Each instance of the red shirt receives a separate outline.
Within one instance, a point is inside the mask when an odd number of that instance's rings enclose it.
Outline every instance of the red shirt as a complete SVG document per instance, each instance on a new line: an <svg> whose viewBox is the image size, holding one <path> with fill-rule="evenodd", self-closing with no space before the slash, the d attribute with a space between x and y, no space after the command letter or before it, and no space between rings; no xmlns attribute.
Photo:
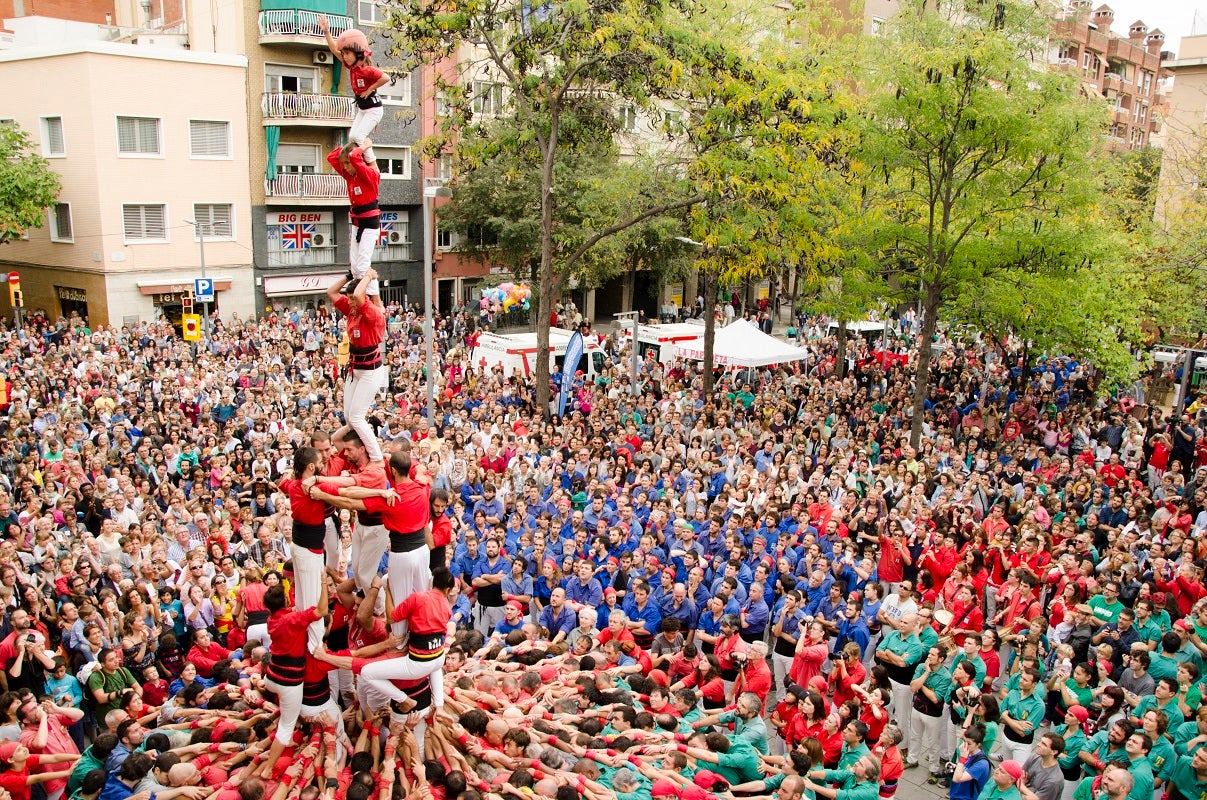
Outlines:
<svg viewBox="0 0 1207 800"><path fill-rule="evenodd" d="M23 769L18 771L11 768L7 771L0 773L0 787L5 788L14 800L29 800L30 794L30 788L27 783L32 771L40 765L41 759L38 755L31 754L26 761Z"/></svg>
<svg viewBox="0 0 1207 800"><path fill-rule="evenodd" d="M363 502L368 513L381 515L385 526L389 531L404 534L416 532L426 527L430 520L429 487L411 480L400 483L394 487L399 499L391 507L384 498L376 497L365 498Z"/></svg>
<svg viewBox="0 0 1207 800"><path fill-rule="evenodd" d="M326 509L326 504L321 501L309 498L303 488L301 480L290 478L280 482L279 488L289 494L291 514L294 520L310 525L323 525Z"/></svg>
<svg viewBox="0 0 1207 800"><path fill-rule="evenodd" d="M283 609L271 614L267 624L268 631L272 644L271 651L273 656L300 658L306 655L307 638L305 634L308 625L320 619L314 606L303 610L288 611Z"/></svg>
<svg viewBox="0 0 1207 800"><path fill-rule="evenodd" d="M446 515L441 515L432 521L432 541L434 547L440 547L448 545L451 541L452 535L452 527L450 519Z"/></svg>
<svg viewBox="0 0 1207 800"><path fill-rule="evenodd" d="M360 64L349 71L349 78L352 91L357 95L363 95L384 76L383 70L367 64Z"/></svg>
<svg viewBox="0 0 1207 800"><path fill-rule="evenodd" d="M345 179L350 203L353 208L377 203L381 177L378 171L369 167L365 162L361 148L355 147L350 151L348 159L352 169L345 169L339 158L340 148L333 149L328 155L327 159L332 168ZM362 213L349 212L353 220L363 218L380 216L380 209L375 209Z"/></svg>
<svg viewBox="0 0 1207 800"><path fill-rule="evenodd" d="M211 641L207 649L203 650L198 646L194 645L187 655L187 660L196 666L198 674L204 678L211 678L214 664L229 657L231 653L216 642Z"/></svg>
<svg viewBox="0 0 1207 800"><path fill-rule="evenodd" d="M351 346L355 348L367 348L380 346L385 334L386 322L383 312L372 302L361 302L356 313L352 311L350 297L342 294L334 303L334 307L347 317L348 334Z"/></svg>
<svg viewBox="0 0 1207 800"><path fill-rule="evenodd" d="M410 631L423 635L431 635L445 632L452 615L451 607L444 592L435 589L412 594L396 606L391 617L393 622L409 621Z"/></svg>

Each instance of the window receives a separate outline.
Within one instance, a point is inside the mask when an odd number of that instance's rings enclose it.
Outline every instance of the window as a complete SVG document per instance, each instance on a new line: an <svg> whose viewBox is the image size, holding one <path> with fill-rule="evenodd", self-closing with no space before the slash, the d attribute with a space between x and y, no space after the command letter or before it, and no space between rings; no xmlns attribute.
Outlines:
<svg viewBox="0 0 1207 800"><path fill-rule="evenodd" d="M451 250L455 243L453 230L437 227L436 232L436 248L439 250Z"/></svg>
<svg viewBox="0 0 1207 800"><path fill-rule="evenodd" d="M885 22L885 18L875 17L871 18L870 33L875 36L881 35Z"/></svg>
<svg viewBox="0 0 1207 800"><path fill-rule="evenodd" d="M412 152L410 147L386 147L374 145L373 149L381 176L385 179L409 179L411 175Z"/></svg>
<svg viewBox="0 0 1207 800"><path fill-rule="evenodd" d="M190 154L192 158L211 159L226 159L231 157L230 123L225 121L190 120Z"/></svg>
<svg viewBox="0 0 1207 800"><path fill-rule="evenodd" d="M408 106L412 104L411 87L411 75L391 75L391 82L385 85L377 90L381 100L384 104L404 105Z"/></svg>
<svg viewBox="0 0 1207 800"><path fill-rule="evenodd" d="M503 88L501 84L483 81L474 81L472 85L472 110L475 115L488 116L495 116L503 111Z"/></svg>
<svg viewBox="0 0 1207 800"><path fill-rule="evenodd" d="M268 216L266 234L268 263L273 266L317 266L334 264L336 252L334 236L333 214L328 212L299 213L285 212Z"/></svg>
<svg viewBox="0 0 1207 800"><path fill-rule="evenodd" d="M381 226L376 247L378 251L375 255L377 259L394 261L410 259L410 248L409 219L405 212L389 211L383 211L381 217Z"/></svg>
<svg viewBox="0 0 1207 800"><path fill-rule="evenodd" d="M438 117L444 117L448 116L449 110L449 104L447 94L442 90L435 93L435 115Z"/></svg>
<svg viewBox="0 0 1207 800"><path fill-rule="evenodd" d="M275 64L265 64L265 93L315 93L318 85L315 68Z"/></svg>
<svg viewBox="0 0 1207 800"><path fill-rule="evenodd" d="M206 239L233 239L233 204L194 204L194 220L202 229ZM199 239L194 228L194 240Z"/></svg>
<svg viewBox="0 0 1207 800"><path fill-rule="evenodd" d="M452 154L445 153L439 156L436 162L436 177L444 181L450 181L454 176L454 158Z"/></svg>
<svg viewBox="0 0 1207 800"><path fill-rule="evenodd" d="M155 242L166 241L166 206L161 204L155 205L128 204L123 206L123 214L124 234L127 242L135 242L144 241Z"/></svg>
<svg viewBox="0 0 1207 800"><path fill-rule="evenodd" d="M678 110L669 110L665 112L665 128L668 133L672 135L682 134L686 128L683 112Z"/></svg>
<svg viewBox="0 0 1207 800"><path fill-rule="evenodd" d="M626 133L632 133L636 131L637 125L637 111L634 105L625 105L620 108L618 114L618 123L620 130Z"/></svg>
<svg viewBox="0 0 1207 800"><path fill-rule="evenodd" d="M71 212L69 203L57 203L49 209L49 225L51 241L69 243L73 242L73 233Z"/></svg>
<svg viewBox="0 0 1207 800"><path fill-rule="evenodd" d="M124 117L118 116L117 121L118 155L161 155L160 138L160 120L156 118L132 117Z"/></svg>
<svg viewBox="0 0 1207 800"><path fill-rule="evenodd" d="M358 4L359 8L359 22L372 25L382 25L385 21L385 12L378 0L359 0Z"/></svg>
<svg viewBox="0 0 1207 800"><path fill-rule="evenodd" d="M314 174L317 170L319 155L318 145L292 144L281 144L278 148L276 159L277 174Z"/></svg>
<svg viewBox="0 0 1207 800"><path fill-rule="evenodd" d="M65 156L65 142L62 121L61 117L56 116L41 118L42 140L42 154L47 157L60 157Z"/></svg>

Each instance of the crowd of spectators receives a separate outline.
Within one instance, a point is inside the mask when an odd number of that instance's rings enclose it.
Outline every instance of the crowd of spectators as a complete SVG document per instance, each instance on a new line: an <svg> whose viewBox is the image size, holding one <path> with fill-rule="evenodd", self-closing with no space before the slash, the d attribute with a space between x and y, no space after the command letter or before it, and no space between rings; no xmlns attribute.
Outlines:
<svg viewBox="0 0 1207 800"><path fill-rule="evenodd" d="M812 352L809 361L738 373L722 372L707 396L696 363L645 357L634 396L624 341L599 334L609 365L593 382L577 375L565 419L548 421L534 409L532 380L475 362L476 308L439 319L438 418L426 418L421 325L413 309L387 307L389 383L372 420L386 455L405 450L430 488L434 519L452 537L440 558L457 579L441 697L406 714L367 699L358 675L363 662L399 645L372 587L360 592L348 574L355 512L339 511L340 557L326 559L324 644L308 655L305 709L289 753L268 759L278 702L263 682L270 655L265 597L294 587L291 500L282 488L302 447L341 454L341 318L323 309L215 321L207 343L194 349L164 321L91 329L81 320L30 319L0 340L1 606L0 797L117 800L341 798L636 800L657 797L892 798L911 767L958 800L1207 798L1207 727L1202 666L1207 650L1207 439L1201 398L1175 415L1148 400L1146 380L1121 392L1099 385L1092 366L1059 356L1024 365L1010 344L942 337L932 369L920 446L909 445L914 362L874 353L886 343L854 339L841 366L824 320L799 318L789 332ZM892 355L912 356L918 324L912 317L887 324Z"/></svg>

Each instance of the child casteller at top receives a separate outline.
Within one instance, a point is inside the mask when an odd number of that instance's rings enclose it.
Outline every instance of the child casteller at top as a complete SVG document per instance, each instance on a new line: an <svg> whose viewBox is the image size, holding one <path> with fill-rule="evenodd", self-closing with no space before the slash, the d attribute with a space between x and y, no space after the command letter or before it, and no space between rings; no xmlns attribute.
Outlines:
<svg viewBox="0 0 1207 800"><path fill-rule="evenodd" d="M324 34L329 50L347 67L350 85L357 108L349 134L349 139L362 148L383 117L383 105L376 90L390 82L390 77L372 64L372 54L364 33L354 28L347 29L336 39L331 36L327 17L319 16L319 25ZM370 148L365 148L365 159L371 163L375 160Z"/></svg>

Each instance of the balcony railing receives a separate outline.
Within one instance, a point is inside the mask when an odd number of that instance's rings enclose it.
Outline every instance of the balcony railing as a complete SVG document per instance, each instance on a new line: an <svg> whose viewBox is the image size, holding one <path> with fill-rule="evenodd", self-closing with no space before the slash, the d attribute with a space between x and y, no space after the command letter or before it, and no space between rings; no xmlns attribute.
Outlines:
<svg viewBox="0 0 1207 800"><path fill-rule="evenodd" d="M407 261L411 260L411 247L410 243L402 243L400 244L391 244L382 246L377 249L374 255L375 260L380 261Z"/></svg>
<svg viewBox="0 0 1207 800"><path fill-rule="evenodd" d="M312 11L298 9L262 10L259 15L259 33L261 38L272 37L293 37L314 39L316 44L324 41L324 36L318 22L320 14ZM342 32L354 26L352 18L347 16L327 15L331 35L337 38Z"/></svg>
<svg viewBox="0 0 1207 800"><path fill-rule="evenodd" d="M286 198L343 200L344 204L348 202L347 185L343 178L336 174L281 174L265 181L265 193L267 197Z"/></svg>
<svg viewBox="0 0 1207 800"><path fill-rule="evenodd" d="M354 115L354 104L351 96L276 92L278 93L263 93L261 105L266 124L274 124L282 120L304 120L319 124L326 122L342 124L348 124Z"/></svg>
<svg viewBox="0 0 1207 800"><path fill-rule="evenodd" d="M270 251L268 255L268 265L273 266L322 266L336 264L336 248L331 246L291 250Z"/></svg>

